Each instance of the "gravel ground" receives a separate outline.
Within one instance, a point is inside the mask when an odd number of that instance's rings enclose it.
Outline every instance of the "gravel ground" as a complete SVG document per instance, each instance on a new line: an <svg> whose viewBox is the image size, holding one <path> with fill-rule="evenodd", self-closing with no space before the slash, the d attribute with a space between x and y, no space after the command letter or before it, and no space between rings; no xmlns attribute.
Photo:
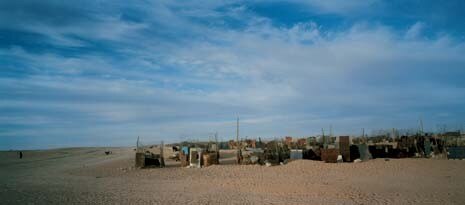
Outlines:
<svg viewBox="0 0 465 205"><path fill-rule="evenodd" d="M392 159L388 161L380 159L359 163L330 164L316 161L298 160L285 165L269 167L254 165L232 165L233 159L222 159L223 164L197 169L179 167L179 163L167 160L167 168L137 169L133 168L134 160L134 151L130 148L71 148L40 151L25 151L23 159L18 159L17 152L0 152L0 204L74 204L78 203L95 204L265 204L465 204L465 161L459 160L413 159ZM104 150L112 150L112 154L108 156L104 154ZM223 156L234 156L224 151Z"/></svg>

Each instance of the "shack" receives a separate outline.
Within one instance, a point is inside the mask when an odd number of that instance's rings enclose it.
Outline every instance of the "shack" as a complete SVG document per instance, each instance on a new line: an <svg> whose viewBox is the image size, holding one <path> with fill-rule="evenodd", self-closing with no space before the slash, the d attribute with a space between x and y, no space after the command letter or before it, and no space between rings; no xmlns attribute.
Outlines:
<svg viewBox="0 0 465 205"><path fill-rule="evenodd" d="M164 155L163 154L164 143L162 141L161 144L155 145L146 145L144 146L139 143L139 138L138 138L136 151L135 158L135 167L139 168L154 167L165 167Z"/></svg>
<svg viewBox="0 0 465 205"><path fill-rule="evenodd" d="M179 154L180 161L182 167L188 167L186 166L198 168L209 166L215 164L219 164L219 147L217 143L207 142L209 143L192 143L186 144L182 146Z"/></svg>

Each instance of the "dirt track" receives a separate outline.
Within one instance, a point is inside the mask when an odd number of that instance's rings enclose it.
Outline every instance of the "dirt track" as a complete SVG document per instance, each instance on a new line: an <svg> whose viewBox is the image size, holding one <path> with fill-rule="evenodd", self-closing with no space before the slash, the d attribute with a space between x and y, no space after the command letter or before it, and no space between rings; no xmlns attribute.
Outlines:
<svg viewBox="0 0 465 205"><path fill-rule="evenodd" d="M328 164L322 162L302 160L292 162L286 165L273 167L257 166L218 165L200 169L181 168L174 162L168 162L168 167L161 169L132 169L134 153L130 148L111 148L113 154L107 156L104 154L105 148L74 148L42 151L25 152L23 160L18 159L15 152L0 152L0 198L2 204L61 204L65 203L116 204L140 203L165 204L387 204L462 204L465 200L465 161L458 160L408 159L392 159L388 161L378 159L360 163Z"/></svg>

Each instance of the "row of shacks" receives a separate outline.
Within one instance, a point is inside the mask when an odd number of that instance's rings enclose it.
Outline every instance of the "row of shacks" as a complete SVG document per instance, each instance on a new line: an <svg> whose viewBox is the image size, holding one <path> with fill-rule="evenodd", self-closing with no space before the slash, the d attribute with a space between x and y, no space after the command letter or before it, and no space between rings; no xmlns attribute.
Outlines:
<svg viewBox="0 0 465 205"><path fill-rule="evenodd" d="M231 140L226 145L217 142L195 143L184 142L172 147L174 152L171 157L180 163L182 167L194 167L198 168L208 166L219 163L220 154L219 149L223 149L227 148L236 150L236 160L237 164L249 164L272 165L283 164L289 161L298 159L319 160L330 163L343 162L365 161L376 158L406 158L411 157L461 159L465 159L465 143L463 136L460 132L447 132L447 133L432 135L427 133L396 137L383 136L369 137L351 137L347 136L331 137L318 137L298 138L286 137L283 139L266 141L251 139L236 141ZM164 167L163 150L163 143L159 146L155 146L157 152L144 148L145 149L138 148L136 155L136 166L141 167L153 166L158 167Z"/></svg>
<svg viewBox="0 0 465 205"><path fill-rule="evenodd" d="M318 143L315 138L309 138L307 147L301 151L308 154L302 156L305 158L320 160L327 162L335 162L339 161L350 162L359 159L363 161L374 158L402 158L413 157L434 158L465 159L465 142L463 136L458 132L448 132L441 134L433 135L428 133L397 137L379 136L369 138L363 137L351 138L348 136L341 136L322 143ZM298 147L300 143L296 143L290 140L286 140L291 147Z"/></svg>
<svg viewBox="0 0 465 205"><path fill-rule="evenodd" d="M182 167L194 167L198 168L208 166L215 164L219 164L219 148L218 143L214 142L200 143L199 142L195 143L184 142L179 144L173 145L170 149L166 149L164 143L156 144L148 146L141 146L139 142L137 144L136 153L135 166L140 168L153 167L165 167L165 162L164 153L172 152L168 157L177 161L179 161Z"/></svg>

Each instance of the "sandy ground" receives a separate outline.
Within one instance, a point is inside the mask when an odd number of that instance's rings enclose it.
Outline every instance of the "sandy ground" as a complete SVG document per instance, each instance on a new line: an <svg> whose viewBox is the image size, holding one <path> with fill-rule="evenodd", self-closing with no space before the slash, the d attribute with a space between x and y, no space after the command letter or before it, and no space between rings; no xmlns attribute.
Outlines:
<svg viewBox="0 0 465 205"><path fill-rule="evenodd" d="M127 148L70 148L41 151L26 151L23 159L18 159L17 152L0 152L0 204L74 204L78 203L95 204L265 204L465 204L465 161L458 160L410 159L392 159L388 161L378 159L360 163L329 164L316 161L298 160L282 166L269 167L254 165L231 165L233 158L221 160L229 165L216 165L202 169L182 168L175 161L167 161L167 168L133 169L134 150ZM106 156L104 150L111 150L113 154Z"/></svg>

